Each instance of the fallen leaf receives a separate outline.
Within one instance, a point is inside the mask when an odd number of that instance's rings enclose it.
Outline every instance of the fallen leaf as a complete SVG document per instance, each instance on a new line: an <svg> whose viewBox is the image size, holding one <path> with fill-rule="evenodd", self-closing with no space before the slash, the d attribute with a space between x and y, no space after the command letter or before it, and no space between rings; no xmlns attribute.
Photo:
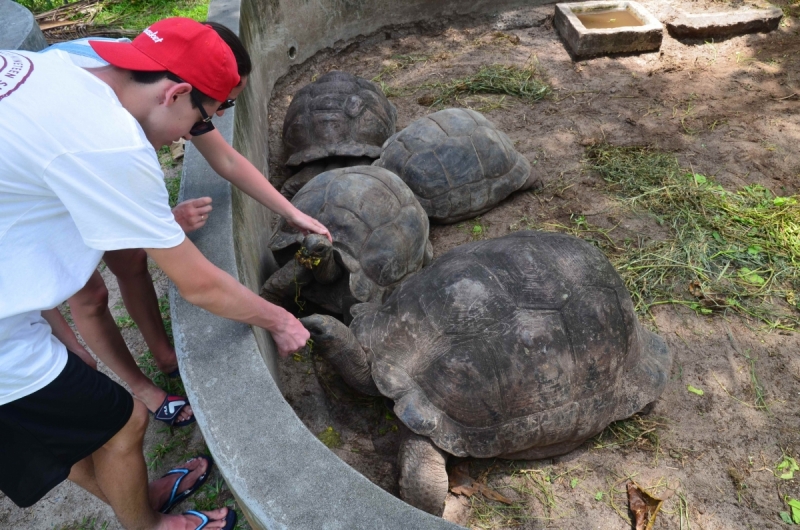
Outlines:
<svg viewBox="0 0 800 530"><path fill-rule="evenodd" d="M635 530L651 530L655 521L656 516L664 501L652 496L634 482L627 483L627 490L630 510L634 517Z"/></svg>
<svg viewBox="0 0 800 530"><path fill-rule="evenodd" d="M687 390L690 392L695 394L699 396L703 396L704 395L704 391L691 385L687 385Z"/></svg>
<svg viewBox="0 0 800 530"><path fill-rule="evenodd" d="M185 148L185 139L182 138L177 141L173 142L170 147L170 154L175 161L184 156Z"/></svg>
<svg viewBox="0 0 800 530"><path fill-rule="evenodd" d="M450 491L455 494L464 495L468 497L478 493L489 499L504 503L509 505L513 502L484 484L477 482L469 476L469 461L454 466L449 473L449 481Z"/></svg>
<svg viewBox="0 0 800 530"><path fill-rule="evenodd" d="M792 521L796 524L800 524L800 502L799 500L788 497L787 503L791 509Z"/></svg>
<svg viewBox="0 0 800 530"><path fill-rule="evenodd" d="M688 288L689 293L698 299L703 308L708 309L712 311L717 310L722 310L730 306L729 301L724 296L711 292L706 292L703 288L701 283L697 280L692 280L689 285ZM707 311L703 311L704 313L708 313Z"/></svg>
<svg viewBox="0 0 800 530"><path fill-rule="evenodd" d="M783 471L779 478L786 480L792 479L795 471L800 471L800 468L794 458L784 455L783 460L776 467L776 471Z"/></svg>

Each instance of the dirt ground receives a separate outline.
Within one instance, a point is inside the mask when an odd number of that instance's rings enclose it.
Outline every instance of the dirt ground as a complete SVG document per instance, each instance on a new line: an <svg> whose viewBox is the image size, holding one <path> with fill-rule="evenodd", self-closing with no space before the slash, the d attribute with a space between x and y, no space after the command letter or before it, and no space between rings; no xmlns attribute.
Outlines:
<svg viewBox="0 0 800 530"><path fill-rule="evenodd" d="M499 237L522 226L569 225L578 217L608 230L615 241L641 237L641 242L666 237L654 217L629 212L609 197L599 176L585 168L586 147L602 142L618 146L650 146L676 155L682 168L709 176L730 191L758 183L780 196L797 195L800 161L796 147L800 136L800 31L795 4L777 31L714 41L676 41L666 33L660 52L572 61L552 25L553 6L525 9L491 19L442 21L422 27L400 28L321 54L294 70L277 86L270 113L271 176L278 186L286 176L280 126L294 91L334 68L369 79L378 77L398 95L390 98L398 109L398 130L434 110L420 103L430 91L408 89L432 82L462 78L489 64L524 66L536 62L554 91L552 97L532 104L507 96L498 109L499 96L467 96L449 106L468 106L482 112L511 138L545 183L543 191L518 193L478 219L448 226L432 226L431 237L436 255L478 237ZM653 528L723 530L776 528L784 524L778 512L788 511L784 498L800 496L798 481L778 478L775 467L785 456L800 458L798 334L770 329L729 313L703 317L682 306L658 306L644 321L664 338L675 356L671 379L652 415L623 424L562 457L536 462L470 461L470 474L511 500L512 505L449 494L444 517L472 528L528 528L613 529L631 528L624 485L632 479L666 500ZM320 435L338 456L387 491L398 494L396 456L400 429L387 401L356 395L321 360L314 363L298 358L286 364L283 382L288 400L311 431ZM743 4L643 0L642 4L663 21L676 8L687 12L718 11L749 7ZM754 407L753 376L761 382L769 412ZM627 443L621 431L638 429ZM687 385L704 390L702 397L687 390Z"/></svg>

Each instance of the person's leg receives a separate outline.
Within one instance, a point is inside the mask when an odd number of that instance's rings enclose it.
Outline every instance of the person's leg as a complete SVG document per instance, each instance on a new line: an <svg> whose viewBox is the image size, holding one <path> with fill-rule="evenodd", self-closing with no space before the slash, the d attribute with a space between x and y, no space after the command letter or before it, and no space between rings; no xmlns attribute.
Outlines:
<svg viewBox="0 0 800 530"><path fill-rule="evenodd" d="M85 286L68 300L72 317L81 336L95 355L129 386L136 397L144 402L148 410L157 411L167 395L165 391L159 388L141 372L123 338L108 307L108 291L100 273L95 271ZM191 408L188 404L180 413L176 421L183 421L192 417Z"/></svg>
<svg viewBox="0 0 800 530"><path fill-rule="evenodd" d="M132 414L126 425L105 444L91 455L73 466L68 478L97 497L111 505L122 526L128 529L176 529L195 528L199 521L195 516L164 516L156 511L165 501L175 480L175 475L164 477L148 485L146 465L142 453L143 439L148 420L147 411L141 402L135 401ZM181 486L188 487L206 470L206 462L200 458L186 463L191 472L182 482ZM224 509L204 513L213 519L223 519L227 513ZM223 521L212 521L206 528L211 529L224 527Z"/></svg>
<svg viewBox="0 0 800 530"><path fill-rule="evenodd" d="M147 253L142 249L127 249L105 252L104 261L117 278L120 290L126 309L140 330L150 350L159 369L163 372L169 374L178 369L177 357L166 333L151 275L147 266Z"/></svg>

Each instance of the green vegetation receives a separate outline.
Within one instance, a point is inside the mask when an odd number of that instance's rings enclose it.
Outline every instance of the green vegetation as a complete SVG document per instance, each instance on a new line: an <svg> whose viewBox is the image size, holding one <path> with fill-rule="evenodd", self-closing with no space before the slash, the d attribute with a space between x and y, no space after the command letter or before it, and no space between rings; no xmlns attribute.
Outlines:
<svg viewBox="0 0 800 530"><path fill-rule="evenodd" d="M340 433L335 430L329 426L323 431L317 435L318 439L325 445L329 448L340 448L343 444Z"/></svg>
<svg viewBox="0 0 800 530"><path fill-rule="evenodd" d="M41 0L16 0L35 14L66 7L72 8L65 11L65 17L58 20L79 20L84 23L100 26L106 25L122 28L139 32L156 21L169 17L185 17L200 21L207 19L208 5L208 0L131 0L127 1L109 0L81 0L77 1Z"/></svg>
<svg viewBox="0 0 800 530"><path fill-rule="evenodd" d="M425 84L421 88L433 90L429 105L434 107L452 103L461 97L470 95L489 94L514 96L529 102L534 102L542 99L551 93L551 89L547 83L542 80L542 75L537 66L533 65L523 67L500 65L490 65L481 68L477 73L463 78L450 81Z"/></svg>
<svg viewBox="0 0 800 530"><path fill-rule="evenodd" d="M123 315L115 318L115 322L118 327L122 329L131 328L136 328L137 326L131 317L127 315Z"/></svg>
<svg viewBox="0 0 800 530"><path fill-rule="evenodd" d="M625 206L635 211L649 212L658 224L667 228L671 236L661 241L625 241L621 249L612 241L607 230L581 225L573 227L573 232L593 232L601 236L595 242L609 255L633 296L637 311L647 312L651 307L662 304L683 304L702 314L733 312L751 316L772 328L795 329L800 325L796 293L800 286L800 207L797 197L781 197L758 185L747 186L737 191L727 191L707 176L681 170L675 156L646 148L599 145L589 149L588 164L606 180L609 191L617 195Z"/></svg>

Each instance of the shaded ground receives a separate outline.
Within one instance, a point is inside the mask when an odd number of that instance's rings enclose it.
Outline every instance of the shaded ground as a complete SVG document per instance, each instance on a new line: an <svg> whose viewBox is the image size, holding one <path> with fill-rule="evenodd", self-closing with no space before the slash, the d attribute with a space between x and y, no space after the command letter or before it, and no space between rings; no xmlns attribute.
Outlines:
<svg viewBox="0 0 800 530"><path fill-rule="evenodd" d="M480 218L455 225L432 227L431 236L436 255L475 238L497 237L522 228L564 230L594 238L603 229L617 248L636 240L642 245L669 237L669 230L652 215L625 208L596 173L586 169L586 150L590 145L647 146L675 154L681 167L708 176L732 192L757 183L778 196L797 195L800 172L798 105L800 89L800 39L797 18L785 18L778 31L715 42L679 42L666 35L660 52L573 62L552 27L552 5L507 14L489 21L462 20L412 28L396 28L342 49L326 51L289 74L277 87L270 113L270 169L277 186L285 177L280 136L283 117L293 92L329 70L337 69L382 82L398 110L398 130L434 110L428 107L434 89L418 87L465 77L490 64L538 67L554 90L551 98L531 104L509 96L468 96L448 104L479 109L513 140L545 182L543 191L516 194ZM795 332L765 329L761 324L724 312L704 317L679 304L655 307L643 320L663 337L676 355L670 382L652 415L625 422L563 457L537 462L472 461L470 473L515 502L509 506L481 499L449 495L445 517L474 528L532 528L610 529L629 528L625 484L631 478L667 499L654 528L747 529L778 528L785 495L799 497L798 482L776 477L775 469L785 455L797 459L800 448L798 336ZM348 390L327 365L298 358L285 364L284 384L287 399L312 432L321 433L336 454L392 494L397 494L396 454L400 427L383 400L362 397ZM643 1L662 21L673 8L689 11L730 9L730 3ZM705 392L701 397L687 390L688 384Z"/></svg>

